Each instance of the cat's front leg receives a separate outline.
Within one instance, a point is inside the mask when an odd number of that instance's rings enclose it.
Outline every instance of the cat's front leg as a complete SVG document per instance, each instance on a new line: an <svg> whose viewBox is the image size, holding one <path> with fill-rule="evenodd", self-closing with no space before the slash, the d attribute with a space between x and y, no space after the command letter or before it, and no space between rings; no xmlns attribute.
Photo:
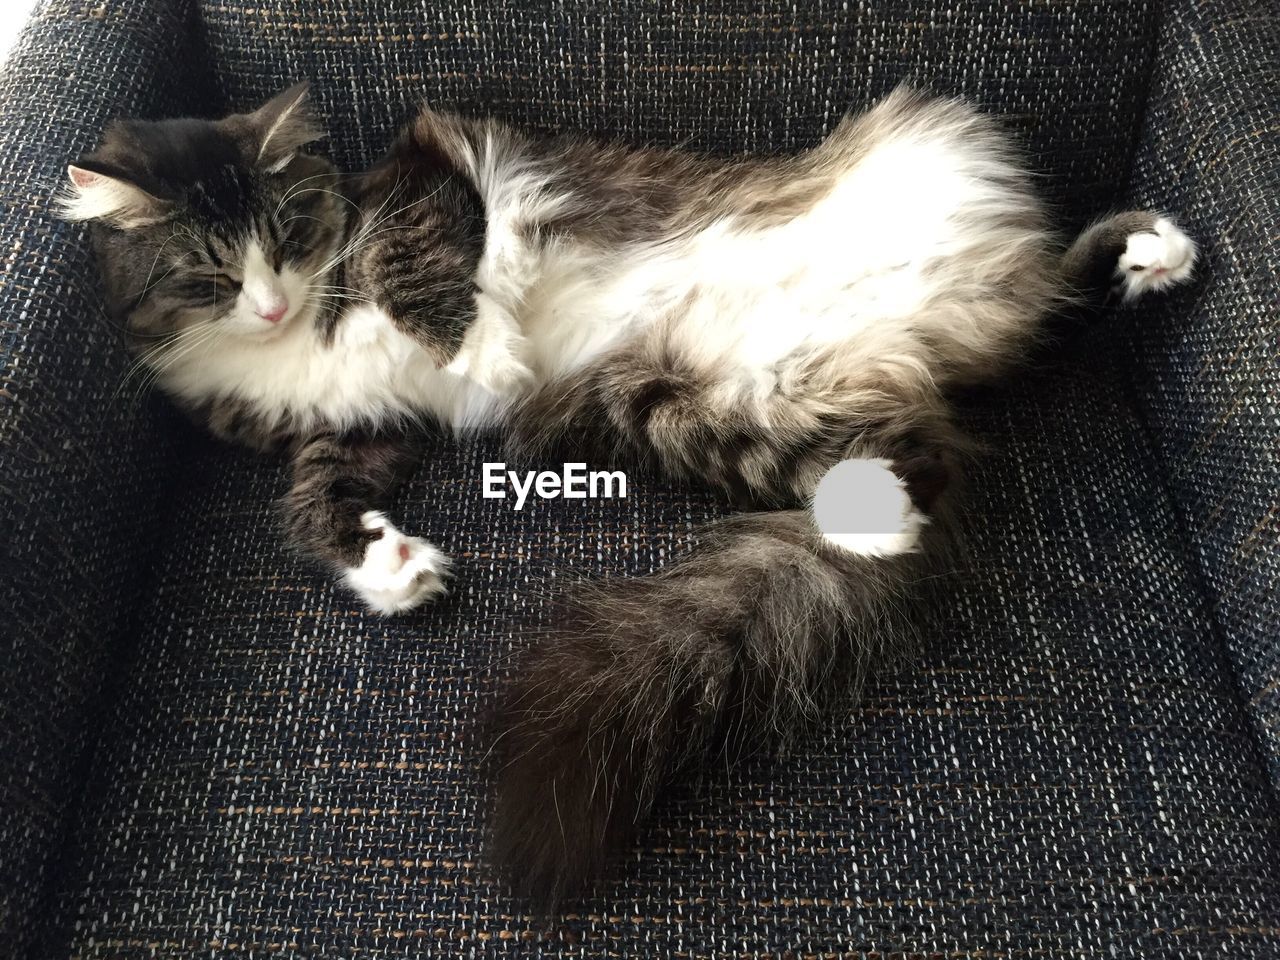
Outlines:
<svg viewBox="0 0 1280 960"><path fill-rule="evenodd" d="M292 485L282 504L291 541L305 552L336 569L344 581L374 611L388 615L409 610L443 594L450 565L446 556L427 541L401 533L378 508L408 471L413 461L414 444L407 434L325 433L298 441L293 446Z"/></svg>

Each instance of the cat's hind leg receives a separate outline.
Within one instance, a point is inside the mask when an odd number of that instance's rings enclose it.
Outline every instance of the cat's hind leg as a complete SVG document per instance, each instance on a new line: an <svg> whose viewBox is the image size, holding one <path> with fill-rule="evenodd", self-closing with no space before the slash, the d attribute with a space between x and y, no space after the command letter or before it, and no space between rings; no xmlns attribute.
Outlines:
<svg viewBox="0 0 1280 960"><path fill-rule="evenodd" d="M1061 262L1064 278L1070 286L1087 293L1118 292L1127 302L1150 292L1157 292L1190 279L1198 253L1195 244L1169 217L1150 211L1129 211L1101 219L1084 230L1071 245Z"/></svg>

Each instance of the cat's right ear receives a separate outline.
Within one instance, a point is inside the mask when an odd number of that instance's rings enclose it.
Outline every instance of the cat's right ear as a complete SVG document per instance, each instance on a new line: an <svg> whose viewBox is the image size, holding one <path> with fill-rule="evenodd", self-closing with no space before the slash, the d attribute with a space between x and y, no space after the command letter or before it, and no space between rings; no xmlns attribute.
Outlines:
<svg viewBox="0 0 1280 960"><path fill-rule="evenodd" d="M257 165L273 171L282 169L303 146L321 138L324 132L315 119L309 103L309 83L304 81L295 85L273 98L248 117L258 137Z"/></svg>
<svg viewBox="0 0 1280 960"><path fill-rule="evenodd" d="M68 184L57 200L61 215L66 219L74 221L103 221L124 229L129 229L148 225L162 220L168 211L168 204L145 190L134 182L123 172L90 158L84 158L68 167Z"/></svg>

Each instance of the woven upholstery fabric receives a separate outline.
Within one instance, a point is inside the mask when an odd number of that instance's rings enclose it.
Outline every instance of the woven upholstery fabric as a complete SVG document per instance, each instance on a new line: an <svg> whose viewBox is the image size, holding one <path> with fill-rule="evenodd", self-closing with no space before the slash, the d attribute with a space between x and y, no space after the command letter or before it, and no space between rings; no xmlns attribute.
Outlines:
<svg viewBox="0 0 1280 960"><path fill-rule="evenodd" d="M5 271L0 322L1 608L13 651L1 668L0 936L15 955L98 957L720 956L855 953L1000 956L1267 957L1280 953L1280 849L1275 802L1235 681L1249 639L1264 637L1266 586L1232 606L1221 599L1245 561L1213 574L1229 543L1198 531L1199 553L1184 546L1199 476L1184 470L1170 495L1146 430L1169 458L1188 429L1206 436L1226 393L1185 394L1185 345L1125 316L1094 332L1052 371L1025 376L975 403L970 417L995 450L969 495L975 536L946 607L945 630L917 667L883 678L861 705L794 756L763 759L669 796L615 880L546 931L502 896L480 865L476 721L512 653L540 626L547 593L568 576L649 571L685 548L698 522L725 509L707 494L637 477L629 500L512 509L478 497L479 462L496 457L492 443L439 444L396 512L459 558L458 591L433 609L391 621L370 617L281 545L269 501L283 488L279 468L175 430L163 403L135 405L113 397L126 366L101 315L83 232L52 220L47 192L110 117L246 108L303 76L313 80L337 162L354 169L375 157L420 98L533 124L723 151L789 151L815 142L841 114L912 76L1009 116L1068 223L1122 198L1140 134L1162 15L1167 48L1138 164L1143 191L1192 209L1198 235L1251 223L1229 259L1212 243L1213 285L1161 306L1190 341L1244 335L1230 311L1256 303L1248 251L1268 248L1264 220L1245 217L1263 161L1237 123L1264 115L1261 94L1229 92L1226 77L1262 64L1240 38L1262 27L1226 16L1220 45L1184 52L1228 4L1073 2L925 2L616 4L588 11L554 3L228 2L47 2L0 82ZM1189 117L1197 55L1222 64L1215 102L1247 110ZM1135 373L1095 364L1137 346L1145 419L1136 418L1121 388ZM1265 483L1260 446L1247 490L1215 474L1224 503ZM1240 530L1245 506L1229 501L1223 537ZM1218 161L1194 125L1237 151Z"/></svg>
<svg viewBox="0 0 1280 960"><path fill-rule="evenodd" d="M1204 247L1200 283L1171 302L1151 305L1133 340L1137 362L1132 365L1146 414L1213 596L1215 620L1238 667L1241 683L1271 755L1272 780L1280 786L1280 363L1276 362L1280 339L1280 105L1276 92L1276 65L1280 63L1280 17L1274 4L1239 0L1176 4L1167 18L1162 61L1136 169L1135 195L1142 201L1177 211Z"/></svg>
<svg viewBox="0 0 1280 960"><path fill-rule="evenodd" d="M439 444L392 511L408 528L428 534L460 561L455 595L419 615L378 620L290 557L278 541L267 503L283 489L281 471L210 445L189 466L174 536L167 540L138 651L89 780L82 865L67 894L76 958L292 956L388 957L526 955L577 957L902 956L1261 958L1280 954L1280 838L1260 752L1187 567L1168 501L1159 498L1138 422L1124 412L1114 377L1088 374L1085 358L1111 346L1106 329L1059 372L1034 375L976 405L970 419L995 448L967 501L975 533L937 638L920 664L885 677L850 714L793 756L760 760L669 796L614 880L545 930L502 895L478 859L485 802L475 774L482 745L471 736L510 657L544 621L544 599L557 582L591 571L647 572L683 550L696 523L722 509L709 497L636 476L627 501L534 502L523 511L480 496L481 462L500 457L492 443Z"/></svg>
<svg viewBox="0 0 1280 960"><path fill-rule="evenodd" d="M154 406L136 403L134 390L119 390L127 362L100 306L99 286L82 230L54 219L50 201L70 159L92 146L105 122L120 114L184 111L208 95L196 72L187 13L168 3L136 1L116 4L52 3L42 8L0 76L0 245L3 255L0 318L0 604L4 654L0 677L0 935L1 952L20 957L34 935L51 864L59 858L66 821L81 793L81 767L98 728L92 716L113 664L113 645L134 612L165 495L170 487L170 432L162 428Z"/></svg>
<svg viewBox="0 0 1280 960"><path fill-rule="evenodd" d="M554 0L469 0L465 3L418 4L356 0L287 0L270 4L224 0L203 4L209 43L227 103L257 103L299 77L313 80L318 103L328 112L334 159L346 169L372 161L423 100L472 113L494 115L545 130L583 130L636 143L678 144L716 152L778 152L813 145L851 108L860 108L904 81L927 85L940 93L961 94L1000 113L1026 141L1036 168L1053 175L1045 184L1072 220L1107 209L1124 183L1152 63L1159 4L1153 0L1078 0L1057 4L1003 0L959 4L946 0L787 4L718 0L696 3L563 4Z"/></svg>

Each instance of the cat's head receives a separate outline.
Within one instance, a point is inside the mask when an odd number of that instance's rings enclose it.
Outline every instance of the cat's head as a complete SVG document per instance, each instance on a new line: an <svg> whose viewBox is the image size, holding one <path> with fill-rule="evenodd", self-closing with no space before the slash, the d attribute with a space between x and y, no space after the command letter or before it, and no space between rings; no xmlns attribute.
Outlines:
<svg viewBox="0 0 1280 960"><path fill-rule="evenodd" d="M309 110L305 83L278 95L256 111L215 120L117 121L106 130L101 147L68 167L69 185L60 199L65 218L95 223L95 242L104 274L111 313L123 320L135 349L163 343L196 327L234 337L271 339L324 301L322 274L343 240L344 204L337 193L335 170L329 162L303 152L304 147L322 135Z"/></svg>

